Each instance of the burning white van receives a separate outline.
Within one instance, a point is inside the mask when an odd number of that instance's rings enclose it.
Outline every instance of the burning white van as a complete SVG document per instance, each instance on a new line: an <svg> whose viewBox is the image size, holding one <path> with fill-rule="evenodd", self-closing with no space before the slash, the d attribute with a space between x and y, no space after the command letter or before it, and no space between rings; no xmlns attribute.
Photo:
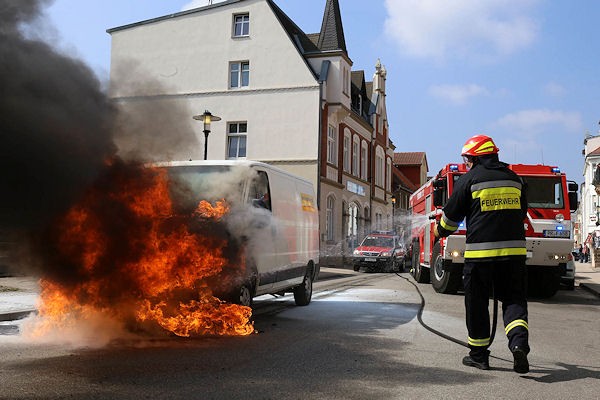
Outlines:
<svg viewBox="0 0 600 400"><path fill-rule="evenodd" d="M296 304L302 306L310 303L312 295L312 286L319 273L319 221L313 185L308 181L265 163L250 161L209 161L172 162L153 164L154 167L166 168L174 196L182 207L194 207L200 199L212 202L225 201L229 209L223 219L232 241L244 247L244 265L238 277L220 276L220 281L226 281L227 300L249 306L255 296L293 292Z"/></svg>

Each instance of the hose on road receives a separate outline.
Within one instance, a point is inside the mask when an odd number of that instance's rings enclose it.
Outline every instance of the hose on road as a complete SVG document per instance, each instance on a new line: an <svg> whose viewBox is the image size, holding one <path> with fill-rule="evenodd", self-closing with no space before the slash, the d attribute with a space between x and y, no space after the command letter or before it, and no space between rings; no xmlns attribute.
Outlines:
<svg viewBox="0 0 600 400"><path fill-rule="evenodd" d="M396 274L399 278L403 279L409 283L414 286L421 299L421 304L417 314L417 318L420 324L426 329L434 334L459 345L469 348L468 344L465 342L448 335L429 326L423 321L422 316L423 311L425 306L425 299L422 293L417 285L408 278L407 278L397 273ZM498 305L498 301L494 295L493 316L489 347L493 342L495 335L497 325Z"/></svg>

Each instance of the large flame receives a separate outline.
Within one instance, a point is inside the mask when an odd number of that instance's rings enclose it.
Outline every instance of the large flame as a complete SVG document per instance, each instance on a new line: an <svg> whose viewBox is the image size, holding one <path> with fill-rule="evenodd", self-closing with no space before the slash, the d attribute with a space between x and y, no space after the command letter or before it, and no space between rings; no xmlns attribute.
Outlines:
<svg viewBox="0 0 600 400"><path fill-rule="evenodd" d="M251 319L251 308L224 302L215 296L215 291L224 292L233 288L225 286L244 274L243 246L232 242L221 219L229 212L229 205L223 200L213 203L201 200L194 211L189 213L178 213L170 194L168 173L163 169L126 166L121 163L110 167L111 171L99 181L97 185L54 226L46 236L48 254L54 254L49 262L55 270L42 279L39 312L42 321L32 328L34 335L42 335L49 330L59 329L75 321L100 313L122 322L129 328L148 331L158 328L179 336L218 335L248 335L254 331Z"/></svg>

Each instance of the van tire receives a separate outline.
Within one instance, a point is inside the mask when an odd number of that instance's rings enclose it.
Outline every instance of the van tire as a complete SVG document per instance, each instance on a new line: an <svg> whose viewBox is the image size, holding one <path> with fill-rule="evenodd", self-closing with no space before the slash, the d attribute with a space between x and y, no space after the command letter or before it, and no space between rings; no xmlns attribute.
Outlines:
<svg viewBox="0 0 600 400"><path fill-rule="evenodd" d="M245 284L240 287L240 288L237 305L238 304L243 306L252 307L253 301L252 289L251 289L250 285L246 284Z"/></svg>
<svg viewBox="0 0 600 400"><path fill-rule="evenodd" d="M253 261L250 260L247 265L252 265L247 273L247 276L243 283L235 289L231 295L233 304L236 304L249 307L252 307L254 298L257 279L257 273Z"/></svg>
<svg viewBox="0 0 600 400"><path fill-rule="evenodd" d="M294 288L293 291L296 306L305 306L309 304L311 300L312 296L313 288L313 266L308 266L307 270L302 284Z"/></svg>

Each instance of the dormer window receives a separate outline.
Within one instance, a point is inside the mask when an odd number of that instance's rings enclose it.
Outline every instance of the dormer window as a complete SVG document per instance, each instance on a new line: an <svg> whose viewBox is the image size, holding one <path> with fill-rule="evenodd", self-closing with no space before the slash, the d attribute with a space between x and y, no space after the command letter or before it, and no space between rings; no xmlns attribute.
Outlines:
<svg viewBox="0 0 600 400"><path fill-rule="evenodd" d="M233 18L233 37L244 37L249 36L249 14L236 14Z"/></svg>

